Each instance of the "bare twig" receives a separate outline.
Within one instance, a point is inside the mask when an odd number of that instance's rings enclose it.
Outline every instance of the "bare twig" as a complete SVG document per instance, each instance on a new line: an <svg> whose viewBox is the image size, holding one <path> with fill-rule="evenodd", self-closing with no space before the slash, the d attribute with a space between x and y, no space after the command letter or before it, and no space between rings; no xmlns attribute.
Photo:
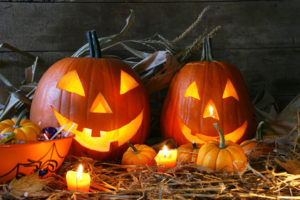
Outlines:
<svg viewBox="0 0 300 200"><path fill-rule="evenodd" d="M195 21L180 35L172 41L172 43L176 43L178 42L188 35L201 21L204 15L210 8L209 6L208 6L204 8L201 13L200 13Z"/></svg>

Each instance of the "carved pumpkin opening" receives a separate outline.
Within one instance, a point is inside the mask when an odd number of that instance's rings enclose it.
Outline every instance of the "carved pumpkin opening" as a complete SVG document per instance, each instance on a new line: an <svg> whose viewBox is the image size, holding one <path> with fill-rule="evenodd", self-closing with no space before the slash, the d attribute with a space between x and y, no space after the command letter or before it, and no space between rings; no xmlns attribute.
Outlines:
<svg viewBox="0 0 300 200"><path fill-rule="evenodd" d="M234 98L238 101L239 101L239 97L231 81L229 80L228 79L223 93L223 94L222 98L224 99L229 97L233 97Z"/></svg>
<svg viewBox="0 0 300 200"><path fill-rule="evenodd" d="M210 100L206 106L204 110L203 117L203 118L207 118L209 117L213 118L217 120L219 120L219 116L216 108L212 100Z"/></svg>
<svg viewBox="0 0 300 200"><path fill-rule="evenodd" d="M134 78L127 73L122 70L121 71L120 89L120 95L124 94L131 90L135 88L139 85Z"/></svg>
<svg viewBox="0 0 300 200"><path fill-rule="evenodd" d="M184 97L192 97L196 99L200 100L200 98L197 86L195 81L193 81L188 87L185 92L184 95Z"/></svg>
<svg viewBox="0 0 300 200"><path fill-rule="evenodd" d="M90 109L90 112L97 113L112 113L112 111L109 105L106 100L103 96L102 93L98 93L98 94L93 103Z"/></svg>
<svg viewBox="0 0 300 200"><path fill-rule="evenodd" d="M102 152L106 152L110 150L111 143L116 142L118 143L118 147L128 142L128 138L132 138L136 133L139 129L142 124L143 120L143 116L144 110L141 111L135 118L125 125L117 129L112 130L108 131L100 131L100 137L95 137L93 134L91 129L85 128L81 131L77 131L78 123L74 122L63 116L52 107L52 109L59 124L63 124L67 125L65 128L66 130L70 128L74 125L72 132L75 133L75 138L78 143L87 148Z"/></svg>
<svg viewBox="0 0 300 200"><path fill-rule="evenodd" d="M85 93L81 82L79 78L78 73L74 70L73 70L64 75L59 81L56 87L63 90L80 95L81 96L85 96Z"/></svg>

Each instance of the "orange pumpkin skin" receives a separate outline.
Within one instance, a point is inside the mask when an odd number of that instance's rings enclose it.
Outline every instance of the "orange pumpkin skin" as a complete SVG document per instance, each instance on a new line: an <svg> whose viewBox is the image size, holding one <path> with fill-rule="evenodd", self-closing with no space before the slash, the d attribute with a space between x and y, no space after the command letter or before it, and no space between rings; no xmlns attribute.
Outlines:
<svg viewBox="0 0 300 200"><path fill-rule="evenodd" d="M240 145L244 151L247 156L251 155L250 158L258 158L260 154L261 155L266 155L273 152L272 142L271 144L262 142L261 143L262 139L261 141L249 140L244 140Z"/></svg>
<svg viewBox="0 0 300 200"><path fill-rule="evenodd" d="M247 92L245 84L241 74L237 68L231 64L218 61L200 61L188 63L179 70L172 80L163 106L161 117L161 128L163 133L166 138L172 138L179 144L191 143L193 140L197 143L204 143L209 141L218 139L218 133L212 124L217 122L223 130L225 135L225 139L238 143L247 138L253 137L255 133L256 125L254 118L254 109ZM207 114L211 105L214 109L213 118Z"/></svg>
<svg viewBox="0 0 300 200"><path fill-rule="evenodd" d="M202 145L200 144L196 144L197 149L194 149L194 147L192 143L185 143L187 144L180 145L177 149L178 154L177 156L177 160L178 162L183 164L190 163L196 163L196 161L199 150Z"/></svg>
<svg viewBox="0 0 300 200"><path fill-rule="evenodd" d="M243 150L239 145L234 143L230 141L226 141L225 144L226 147L222 149L219 148L219 141L209 141L211 142L205 144L200 148L197 159L197 165L203 166L217 171L238 172L242 171L246 168L247 162L247 158Z"/></svg>
<svg viewBox="0 0 300 200"><path fill-rule="evenodd" d="M14 118L12 119L7 119L0 122L0 134L6 133L9 132L14 132L16 138L12 142L24 141L27 142L36 142L39 135L40 135L41 131L39 127L34 123L31 121L27 119L22 119L18 127L14 127L16 123L17 119L18 118Z"/></svg>
<svg viewBox="0 0 300 200"><path fill-rule="evenodd" d="M121 163L123 164L121 165L153 165L155 164L155 160L154 159L156 155L156 151L153 148L143 144L135 144L134 147L136 148L137 152L136 152L130 147L127 149L123 155Z"/></svg>
<svg viewBox="0 0 300 200"><path fill-rule="evenodd" d="M246 155L249 155L252 151L257 145L258 143L257 141L245 140L240 144L240 145L244 151Z"/></svg>
<svg viewBox="0 0 300 200"><path fill-rule="evenodd" d="M65 58L52 65L44 74L38 84L33 100L30 113L30 119L41 126L41 128L50 126L55 127L67 124L66 131L75 123L75 125L72 131L75 135L71 149L71 153L78 155L87 155L99 160L108 159L118 159L126 149L129 140L135 143L143 143L146 137L149 124L149 106L146 91L140 80L131 68L124 63L115 59L93 58ZM77 83L81 83L81 93L85 93L80 95L69 90L65 89L58 85L59 81L75 83L75 81L68 81L66 77L69 75L73 77L74 73L77 77ZM122 74L126 74L126 78L139 84L124 93L120 93ZM101 100L101 105L96 100L97 98Z"/></svg>
<svg viewBox="0 0 300 200"><path fill-rule="evenodd" d="M265 143L261 143L262 140L263 142L262 130L264 122L262 121L258 124L256 132L256 137L248 140L244 140L244 141L240 143L240 145L243 149L245 153L247 156L250 155L251 152L255 150L255 153L250 156L252 157L256 157L257 155L261 155L265 153L266 152L272 152L272 150L271 146Z"/></svg>

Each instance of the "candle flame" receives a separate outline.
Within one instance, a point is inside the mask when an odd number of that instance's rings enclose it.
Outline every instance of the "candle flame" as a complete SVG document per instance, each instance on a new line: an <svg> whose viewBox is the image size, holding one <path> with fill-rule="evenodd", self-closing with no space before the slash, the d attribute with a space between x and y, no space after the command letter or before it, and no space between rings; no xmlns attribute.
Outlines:
<svg viewBox="0 0 300 200"><path fill-rule="evenodd" d="M219 120L219 118L217 110L213 102L210 100L206 106L203 113L203 118L209 118L209 117L213 118L217 120Z"/></svg>
<svg viewBox="0 0 300 200"><path fill-rule="evenodd" d="M78 168L77 174L77 178L80 179L81 179L82 174L83 170L83 166L80 164Z"/></svg>
<svg viewBox="0 0 300 200"><path fill-rule="evenodd" d="M169 155L169 151L166 145L165 144L162 150L162 153L165 158Z"/></svg>
<svg viewBox="0 0 300 200"><path fill-rule="evenodd" d="M212 116L213 118L214 114L214 110L213 106L210 105L209 108L209 112L211 117Z"/></svg>

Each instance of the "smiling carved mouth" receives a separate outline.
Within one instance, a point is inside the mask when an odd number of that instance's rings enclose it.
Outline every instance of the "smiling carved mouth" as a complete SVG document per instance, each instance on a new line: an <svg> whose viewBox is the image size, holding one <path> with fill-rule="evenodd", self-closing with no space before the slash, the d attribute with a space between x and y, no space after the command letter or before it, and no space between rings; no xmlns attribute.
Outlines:
<svg viewBox="0 0 300 200"><path fill-rule="evenodd" d="M70 129L73 124L75 124L71 132L75 135L75 140L81 145L85 147L96 151L103 152L108 152L110 149L110 144L113 142L118 142L118 147L128 142L134 136L135 136L141 125L143 120L143 110L132 120L127 124L117 129L109 131L100 131L101 137L92 137L92 130L84 127L82 131L77 131L78 124L70 120L63 116L57 111L52 107L52 109L58 122L60 126L67 125L64 129L66 131Z"/></svg>
<svg viewBox="0 0 300 200"><path fill-rule="evenodd" d="M198 133L192 134L192 130L184 124L182 120L180 118L179 121L179 126L183 134L186 138L188 140L191 142L195 141L194 142L202 144L203 143L213 140L216 140L220 137L218 136L208 136L202 133ZM225 140L231 140L232 142L236 142L240 140L243 136L248 125L247 121L244 121L244 123L236 129L233 131L224 135L225 136Z"/></svg>

